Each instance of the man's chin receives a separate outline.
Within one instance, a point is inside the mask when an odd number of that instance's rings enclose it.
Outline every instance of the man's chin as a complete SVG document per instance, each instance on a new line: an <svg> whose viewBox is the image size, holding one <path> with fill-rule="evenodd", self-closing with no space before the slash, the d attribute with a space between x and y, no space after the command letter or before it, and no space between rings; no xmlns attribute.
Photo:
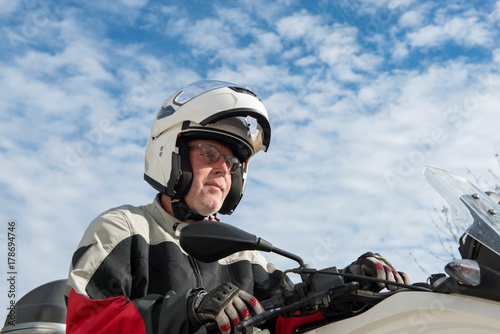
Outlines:
<svg viewBox="0 0 500 334"><path fill-rule="evenodd" d="M218 212L222 206L222 203L218 201L217 203L213 203L200 205L195 205L194 208L192 206L191 208L194 212L203 216L209 216L214 214Z"/></svg>

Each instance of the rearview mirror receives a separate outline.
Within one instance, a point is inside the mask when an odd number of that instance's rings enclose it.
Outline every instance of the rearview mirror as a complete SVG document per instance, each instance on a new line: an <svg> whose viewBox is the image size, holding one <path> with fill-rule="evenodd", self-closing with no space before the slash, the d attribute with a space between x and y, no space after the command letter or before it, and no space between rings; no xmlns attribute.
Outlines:
<svg viewBox="0 0 500 334"><path fill-rule="evenodd" d="M471 286L478 286L481 282L481 274L480 267L477 261L468 259L461 259L450 262L446 265L445 270L450 276L459 282L466 285Z"/></svg>
<svg viewBox="0 0 500 334"><path fill-rule="evenodd" d="M189 254L195 258L203 262L211 262L216 261L237 252L247 250L259 250L269 252L273 250L272 244L256 236L239 229L231 225L219 222L211 222L203 221L201 222L195 222L188 225L181 230L180 237L180 243L182 248Z"/></svg>
<svg viewBox="0 0 500 334"><path fill-rule="evenodd" d="M193 257L203 262L213 262L240 251L251 250L256 250L275 253L297 261L301 267L305 265L302 259L298 256L273 246L272 244L261 238L230 225L224 223L218 222L201 221L192 223L184 227L180 233L180 244L183 249Z"/></svg>

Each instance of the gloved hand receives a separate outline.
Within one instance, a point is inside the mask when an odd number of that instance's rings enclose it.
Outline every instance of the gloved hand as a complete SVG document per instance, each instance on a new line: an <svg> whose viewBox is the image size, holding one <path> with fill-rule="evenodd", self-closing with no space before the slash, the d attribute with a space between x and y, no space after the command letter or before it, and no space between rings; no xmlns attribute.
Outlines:
<svg viewBox="0 0 500 334"><path fill-rule="evenodd" d="M231 283L225 283L207 293L206 291L200 290L190 298L190 316L193 326L197 328L208 322L216 322L220 330L224 334L229 334L232 328L234 329L233 333L239 333L235 327L240 321L249 319L253 315L261 314L264 310L255 297L237 287ZM247 333L252 333L253 329L247 327Z"/></svg>
<svg viewBox="0 0 500 334"><path fill-rule="evenodd" d="M367 252L359 257L357 260L343 270L345 272L360 275L369 276L406 284L410 284L410 278L403 272L398 272L387 260L377 253ZM380 282L373 282L360 280L361 289L368 290L375 292L378 292L384 288L394 291L401 287Z"/></svg>

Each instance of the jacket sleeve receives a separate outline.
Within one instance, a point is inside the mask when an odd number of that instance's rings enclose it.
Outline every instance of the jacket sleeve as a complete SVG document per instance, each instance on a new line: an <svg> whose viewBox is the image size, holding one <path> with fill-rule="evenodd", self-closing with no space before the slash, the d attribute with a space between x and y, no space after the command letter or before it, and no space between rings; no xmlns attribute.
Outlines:
<svg viewBox="0 0 500 334"><path fill-rule="evenodd" d="M70 334L85 333L105 334L122 333L136 333L140 334L159 333L190 333L186 305L189 292L165 296L157 295L148 295L130 302L123 296L112 297L105 299L95 300L81 295L71 290L68 300L67 325L66 333Z"/></svg>
<svg viewBox="0 0 500 334"><path fill-rule="evenodd" d="M140 213L134 218L134 231L130 223L130 210L114 210L105 213L94 220L86 231L78 248L73 257L68 280L67 297L67 334L84 333L142 333L146 334L159 333L186 334L193 331L189 326L187 306L190 290L172 292L165 295L148 294L148 246L147 233L140 233L141 223L147 227L147 221L141 222Z"/></svg>

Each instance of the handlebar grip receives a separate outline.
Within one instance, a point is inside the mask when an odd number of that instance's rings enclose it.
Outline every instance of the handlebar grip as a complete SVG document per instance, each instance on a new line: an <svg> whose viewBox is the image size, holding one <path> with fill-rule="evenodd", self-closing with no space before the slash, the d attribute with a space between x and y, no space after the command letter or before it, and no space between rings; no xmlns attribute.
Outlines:
<svg viewBox="0 0 500 334"><path fill-rule="evenodd" d="M257 315L245 321L242 321L237 324L237 328L240 332L244 332L246 327L254 325L263 320L265 320L268 315L266 314L264 317ZM277 298L273 298L265 300L259 302L262 307L263 307L265 311L268 311L276 308L282 306ZM219 333L220 330L216 322L209 322L205 324L206 333Z"/></svg>

